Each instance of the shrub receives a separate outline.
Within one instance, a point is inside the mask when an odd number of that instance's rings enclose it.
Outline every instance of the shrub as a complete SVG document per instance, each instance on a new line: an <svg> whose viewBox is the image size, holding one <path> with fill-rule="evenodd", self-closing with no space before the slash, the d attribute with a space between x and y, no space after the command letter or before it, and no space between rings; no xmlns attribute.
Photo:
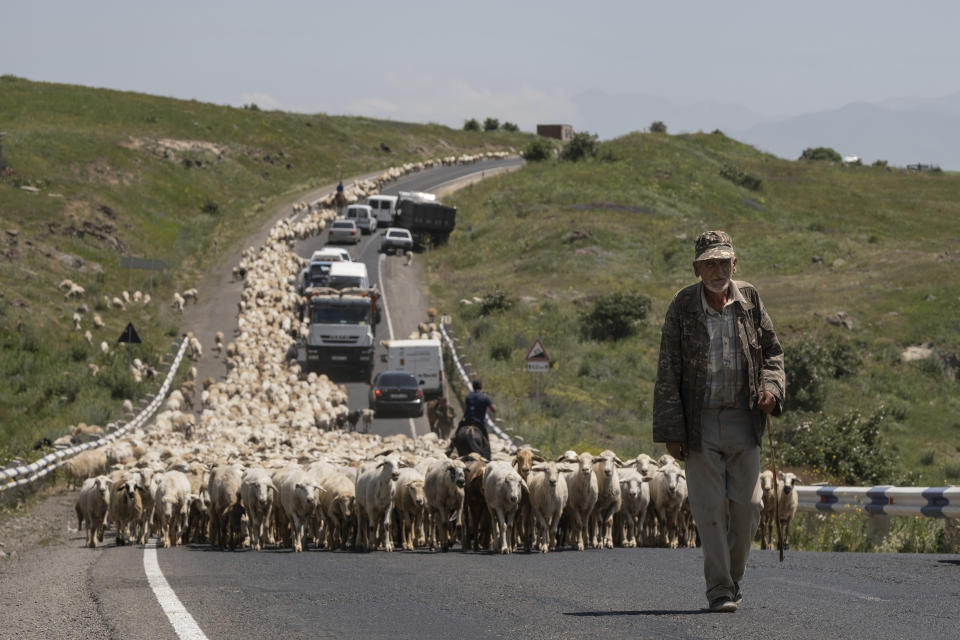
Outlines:
<svg viewBox="0 0 960 640"><path fill-rule="evenodd" d="M819 413L815 420L805 420L792 431L784 434L778 452L784 465L797 465L828 474L850 485L894 483L901 473L895 462L895 455L890 445L880 436L880 426L887 417L886 408L881 404L868 418L864 418L858 410L841 416L826 417Z"/></svg>
<svg viewBox="0 0 960 640"><path fill-rule="evenodd" d="M742 187L755 191L759 191L762 187L762 179L756 176L749 174L738 168L730 165L726 165L720 169L720 176Z"/></svg>
<svg viewBox="0 0 960 640"><path fill-rule="evenodd" d="M651 302L649 298L641 294L635 293L614 293L600 298L595 302L593 308L580 318L581 333L584 338L600 341L623 339L635 333L635 324L646 317L651 307Z"/></svg>
<svg viewBox="0 0 960 640"><path fill-rule="evenodd" d="M490 347L490 356L492 360L508 361L513 350L513 346L507 341L495 341Z"/></svg>
<svg viewBox="0 0 960 640"><path fill-rule="evenodd" d="M489 117L484 120L483 129L485 131L495 131L500 128L500 124L498 119Z"/></svg>
<svg viewBox="0 0 960 640"><path fill-rule="evenodd" d="M516 124L505 120L501 128L506 131L511 132L516 132L520 129Z"/></svg>
<svg viewBox="0 0 960 640"><path fill-rule="evenodd" d="M260 111L260 110L259 106L255 103L250 103L248 104L244 104L243 107L244 109L252 111Z"/></svg>
<svg viewBox="0 0 960 640"><path fill-rule="evenodd" d="M504 291L500 289L496 290L484 296L481 306L481 315L485 316L500 311L506 311L512 308L514 304L514 300Z"/></svg>
<svg viewBox="0 0 960 640"><path fill-rule="evenodd" d="M480 123L474 118L464 121L463 131L480 131Z"/></svg>
<svg viewBox="0 0 960 640"><path fill-rule="evenodd" d="M785 368L789 373L790 378L791 398L786 410L807 411L818 411L822 409L826 394L826 380L846 377L858 370L862 361L858 347L845 341L835 340L820 340L811 338L788 345L784 348Z"/></svg>
<svg viewBox="0 0 960 640"><path fill-rule="evenodd" d="M832 148L826 147L819 147L815 148L805 148L800 157L801 160L822 161L828 161L841 162L842 158L840 154Z"/></svg>
<svg viewBox="0 0 960 640"><path fill-rule="evenodd" d="M542 161L550 159L553 154L553 145L545 138L537 136L528 143L523 153L524 160L533 161Z"/></svg>
<svg viewBox="0 0 960 640"><path fill-rule="evenodd" d="M220 212L219 206L217 203L211 200L207 200L202 207L202 212L208 214L212 215L216 215Z"/></svg>
<svg viewBox="0 0 960 640"><path fill-rule="evenodd" d="M887 168L888 166L888 161L884 160L877 160L872 163L873 168L874 167L879 168Z"/></svg>
<svg viewBox="0 0 960 640"><path fill-rule="evenodd" d="M595 157L597 152L597 134L576 133L573 137L563 148L559 157L563 160L575 162L589 158Z"/></svg>
<svg viewBox="0 0 960 640"><path fill-rule="evenodd" d="M649 129L651 133L667 133L667 126L664 122L660 121L653 121L650 126Z"/></svg>

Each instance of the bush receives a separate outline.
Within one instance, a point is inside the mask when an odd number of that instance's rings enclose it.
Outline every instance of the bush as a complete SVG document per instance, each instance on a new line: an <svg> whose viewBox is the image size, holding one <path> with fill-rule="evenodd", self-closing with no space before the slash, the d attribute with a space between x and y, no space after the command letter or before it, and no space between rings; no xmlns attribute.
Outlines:
<svg viewBox="0 0 960 640"><path fill-rule="evenodd" d="M218 203L208 199L202 207L202 212L208 214L213 215L217 215L220 211Z"/></svg>
<svg viewBox="0 0 960 640"><path fill-rule="evenodd" d="M495 131L500 128L500 124L498 119L489 117L484 120L483 129L485 131Z"/></svg>
<svg viewBox="0 0 960 640"><path fill-rule="evenodd" d="M653 121L650 126L649 129L651 133L667 133L667 126L664 122L660 121Z"/></svg>
<svg viewBox="0 0 960 640"><path fill-rule="evenodd" d="M542 161L550 159L553 155L553 145L545 138L538 136L530 141L522 154L524 158L529 161Z"/></svg>
<svg viewBox="0 0 960 640"><path fill-rule="evenodd" d="M786 407L788 411L818 411L822 409L826 394L826 382L831 379L837 379L849 376L858 370L861 364L860 347L841 340L820 340L812 338L797 342L784 348L785 362L785 370L789 372L790 379L791 397Z"/></svg>
<svg viewBox="0 0 960 640"><path fill-rule="evenodd" d="M888 161L884 160L877 160L872 163L873 168L874 167L879 168L887 168L888 166Z"/></svg>
<svg viewBox="0 0 960 640"><path fill-rule="evenodd" d="M513 350L513 346L507 341L495 341L490 347L490 356L492 360L504 361L508 361Z"/></svg>
<svg viewBox="0 0 960 640"><path fill-rule="evenodd" d="M520 129L516 124L505 120L501 128L505 131L512 132L516 132Z"/></svg>
<svg viewBox="0 0 960 640"><path fill-rule="evenodd" d="M742 187L755 191L761 190L762 186L762 179L756 176L749 174L738 168L730 165L726 165L720 169L720 176Z"/></svg>
<svg viewBox="0 0 960 640"><path fill-rule="evenodd" d="M514 304L514 300L504 291L499 288L483 297L481 305L481 315L485 316L500 311L506 311L512 308Z"/></svg>
<svg viewBox="0 0 960 640"><path fill-rule="evenodd" d="M597 134L576 133L573 137L563 148L560 154L562 160L575 162L589 158L595 157L597 152Z"/></svg>
<svg viewBox="0 0 960 640"><path fill-rule="evenodd" d="M828 147L819 147L815 148L805 148L800 157L801 160L842 162L842 158L840 154L833 149Z"/></svg>
<svg viewBox="0 0 960 640"><path fill-rule="evenodd" d="M888 483L895 484L900 474L892 447L880 436L880 426L887 417L887 409L881 404L868 418L864 419L860 412L854 411L838 417L827 417L819 414L815 420L803 421L795 430L784 435L778 452L783 464L800 466L828 474L841 482L855 486Z"/></svg>
<svg viewBox="0 0 960 640"><path fill-rule="evenodd" d="M474 118L464 121L463 131L480 131L480 123Z"/></svg>
<svg viewBox="0 0 960 640"><path fill-rule="evenodd" d="M635 324L645 318L651 307L651 302L649 298L641 294L635 293L614 293L598 299L591 310L583 315L580 320L581 333L584 338L600 341L618 340L631 336L635 331Z"/></svg>

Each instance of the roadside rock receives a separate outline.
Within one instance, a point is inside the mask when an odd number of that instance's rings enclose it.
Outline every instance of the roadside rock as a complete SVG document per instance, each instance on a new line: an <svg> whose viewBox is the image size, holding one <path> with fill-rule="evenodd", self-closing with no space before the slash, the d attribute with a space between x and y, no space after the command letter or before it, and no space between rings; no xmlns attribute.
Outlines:
<svg viewBox="0 0 960 640"><path fill-rule="evenodd" d="M859 322L843 311L838 311L827 316L826 321L831 324L836 325L843 326L849 330L854 330L859 326Z"/></svg>

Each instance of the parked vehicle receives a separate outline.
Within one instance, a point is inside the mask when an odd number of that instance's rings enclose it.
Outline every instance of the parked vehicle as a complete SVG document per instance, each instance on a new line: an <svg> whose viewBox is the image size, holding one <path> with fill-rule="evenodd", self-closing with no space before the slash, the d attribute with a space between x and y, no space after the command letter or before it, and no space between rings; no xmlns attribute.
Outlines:
<svg viewBox="0 0 960 640"><path fill-rule="evenodd" d="M362 240L362 235L353 220L339 219L332 222L329 232L328 242L333 243L358 243Z"/></svg>
<svg viewBox="0 0 960 640"><path fill-rule="evenodd" d="M423 415L424 403L424 394L414 375L406 371L387 370L378 374L369 391L369 406L377 416L386 411L396 412L418 417Z"/></svg>
<svg viewBox="0 0 960 640"><path fill-rule="evenodd" d="M378 226L392 226L396 210L397 196L379 195L375 195L367 197L367 204L371 207L378 222Z"/></svg>
<svg viewBox="0 0 960 640"><path fill-rule="evenodd" d="M326 247L313 252L307 266L301 270L298 279L298 286L299 292L302 296L305 290L312 287L321 287L328 286L328 281L331 264L335 262L347 262L351 261L349 252L345 248L333 247Z"/></svg>
<svg viewBox="0 0 960 640"><path fill-rule="evenodd" d="M380 251L386 253L390 254L398 252L402 253L414 249L414 243L410 230L398 228L388 228L381 242Z"/></svg>
<svg viewBox="0 0 960 640"><path fill-rule="evenodd" d="M430 245L437 245L446 243L450 233L454 230L456 219L456 208L444 205L427 197L433 195L413 192L400 192L398 200L394 226L408 229L413 237L415 247L420 248Z"/></svg>
<svg viewBox="0 0 960 640"><path fill-rule="evenodd" d="M426 398L442 396L443 386L443 365L441 344L439 340L431 339L417 339L413 340L390 340L387 344L387 369L407 371L413 375L422 389Z"/></svg>
<svg viewBox="0 0 960 640"><path fill-rule="evenodd" d="M377 227L377 220L373 211L369 205L358 204L348 205L345 217L349 220L353 220L356 224L361 233L370 234L376 231Z"/></svg>

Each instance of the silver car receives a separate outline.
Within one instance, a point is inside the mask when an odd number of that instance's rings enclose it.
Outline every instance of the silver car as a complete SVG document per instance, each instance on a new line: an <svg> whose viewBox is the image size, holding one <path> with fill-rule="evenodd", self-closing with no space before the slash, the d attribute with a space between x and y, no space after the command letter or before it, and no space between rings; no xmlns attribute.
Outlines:
<svg viewBox="0 0 960 640"><path fill-rule="evenodd" d="M330 228L328 242L333 243L359 243L362 238L361 233L353 220L348 220L338 219L333 222Z"/></svg>

